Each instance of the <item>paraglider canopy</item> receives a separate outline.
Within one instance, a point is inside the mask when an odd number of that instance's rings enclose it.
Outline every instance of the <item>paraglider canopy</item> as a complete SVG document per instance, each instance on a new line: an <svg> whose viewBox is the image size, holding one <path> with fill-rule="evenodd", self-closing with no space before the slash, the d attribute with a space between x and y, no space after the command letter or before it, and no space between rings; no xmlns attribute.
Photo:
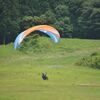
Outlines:
<svg viewBox="0 0 100 100"><path fill-rule="evenodd" d="M35 31L39 31L45 33L43 34L47 34L56 44L58 42L60 38L60 34L59 33L54 27L47 25L37 25L39 26L34 26L20 33L16 38L14 44L14 48L17 49L22 41L23 41L24 38L32 32Z"/></svg>

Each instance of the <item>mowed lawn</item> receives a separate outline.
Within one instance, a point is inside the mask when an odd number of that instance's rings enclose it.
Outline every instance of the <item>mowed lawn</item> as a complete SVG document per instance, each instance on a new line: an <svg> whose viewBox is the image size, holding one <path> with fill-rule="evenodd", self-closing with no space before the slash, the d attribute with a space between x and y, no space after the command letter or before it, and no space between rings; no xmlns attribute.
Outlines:
<svg viewBox="0 0 100 100"><path fill-rule="evenodd" d="M4 45L0 45L0 100L100 100L100 70L98 69L94 69L87 66L78 66L74 64L81 59L81 58L89 55L94 52L100 52L100 40L96 40L76 39L61 39L61 41L57 44L53 44L50 49L46 50L46 53L45 51L32 53L28 54L29 53L24 53L13 48L13 44ZM46 72L48 76L49 80L42 80L41 75L42 72Z"/></svg>

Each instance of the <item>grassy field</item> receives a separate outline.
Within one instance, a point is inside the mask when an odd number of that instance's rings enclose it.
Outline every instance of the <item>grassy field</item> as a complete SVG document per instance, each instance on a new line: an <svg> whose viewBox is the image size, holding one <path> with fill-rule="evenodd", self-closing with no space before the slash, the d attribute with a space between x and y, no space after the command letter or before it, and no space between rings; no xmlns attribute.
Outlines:
<svg viewBox="0 0 100 100"><path fill-rule="evenodd" d="M100 70L91 68L87 66L79 66L75 65L76 62L83 57L89 55L94 52L100 52L100 40L96 40L68 39L63 39L57 44L50 44L51 48L47 49L48 50L40 53L39 52L31 53L24 53L13 48L13 44L4 45L0 45L0 100L100 100ZM47 74L49 78L49 80L43 81L41 77L41 72L47 72Z"/></svg>

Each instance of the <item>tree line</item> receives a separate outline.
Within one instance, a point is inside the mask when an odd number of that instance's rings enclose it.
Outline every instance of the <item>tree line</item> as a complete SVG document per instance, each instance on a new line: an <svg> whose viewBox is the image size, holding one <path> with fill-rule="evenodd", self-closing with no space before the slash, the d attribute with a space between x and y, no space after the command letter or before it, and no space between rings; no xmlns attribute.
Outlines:
<svg viewBox="0 0 100 100"><path fill-rule="evenodd" d="M60 33L62 38L79 38L96 39L100 39L100 0L0 0L0 44L13 42L15 38L19 33L32 26L43 24L51 25L55 27Z"/></svg>

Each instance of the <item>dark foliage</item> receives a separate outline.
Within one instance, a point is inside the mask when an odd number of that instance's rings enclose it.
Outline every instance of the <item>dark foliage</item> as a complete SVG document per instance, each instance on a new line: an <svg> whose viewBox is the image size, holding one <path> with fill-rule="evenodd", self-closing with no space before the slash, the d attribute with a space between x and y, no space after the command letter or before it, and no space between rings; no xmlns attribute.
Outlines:
<svg viewBox="0 0 100 100"><path fill-rule="evenodd" d="M46 24L54 26L60 32L61 36L61 37L78 38L98 39L100 39L100 0L0 0L0 40L0 44L12 42L18 34L19 33L32 26L42 24Z"/></svg>

